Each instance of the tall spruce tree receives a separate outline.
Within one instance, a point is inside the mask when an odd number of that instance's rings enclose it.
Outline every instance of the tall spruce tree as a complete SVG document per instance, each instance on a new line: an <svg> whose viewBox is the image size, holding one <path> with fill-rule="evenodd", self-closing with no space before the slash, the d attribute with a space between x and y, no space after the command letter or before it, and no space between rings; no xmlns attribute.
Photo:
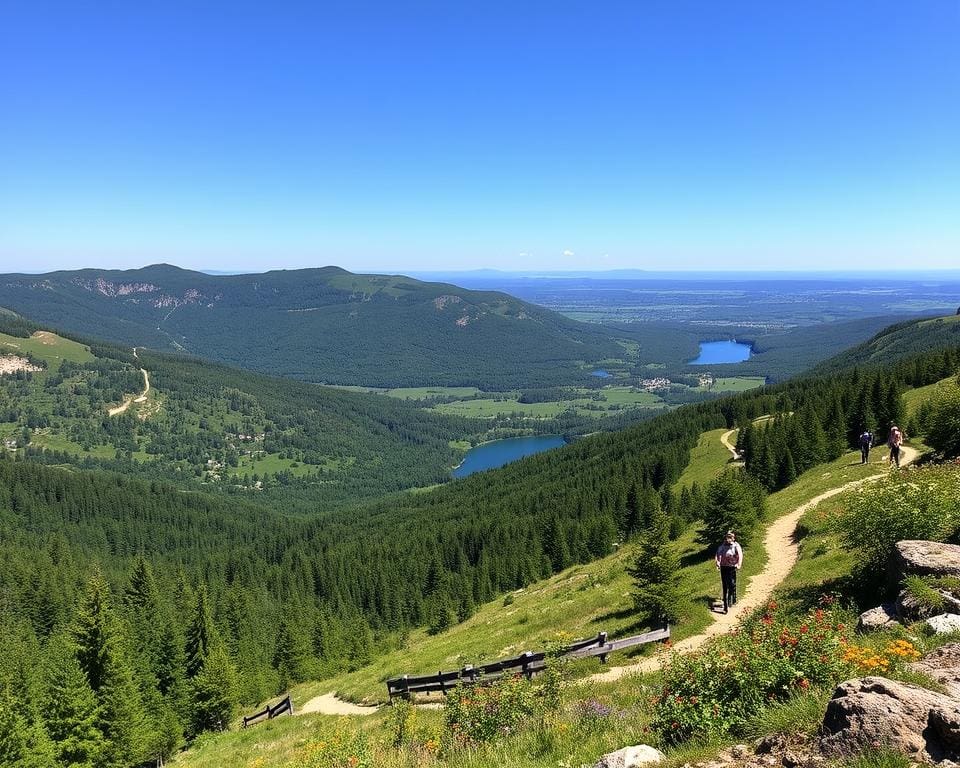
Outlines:
<svg viewBox="0 0 960 768"><path fill-rule="evenodd" d="M674 545L670 541L670 524L668 516L663 511L657 511L653 515L647 529L640 534L637 555L632 567L628 568L628 573L634 580L635 590L633 594L634 605L641 620L651 625L674 623L680 619L679 607L682 599L679 556Z"/></svg>

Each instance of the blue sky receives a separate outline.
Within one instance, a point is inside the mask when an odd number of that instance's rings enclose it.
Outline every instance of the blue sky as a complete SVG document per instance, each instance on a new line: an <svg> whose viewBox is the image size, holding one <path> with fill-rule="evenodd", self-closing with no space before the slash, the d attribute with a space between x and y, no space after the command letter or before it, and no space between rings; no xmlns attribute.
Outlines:
<svg viewBox="0 0 960 768"><path fill-rule="evenodd" d="M249 270L334 264L357 270L548 269L841 269L946 268L960 266L960 1L898 2L700 2L637 0L628 3L210 2L60 2L6 0L0 4L0 268L19 271L90 266L133 267L160 260L196 268Z"/></svg>

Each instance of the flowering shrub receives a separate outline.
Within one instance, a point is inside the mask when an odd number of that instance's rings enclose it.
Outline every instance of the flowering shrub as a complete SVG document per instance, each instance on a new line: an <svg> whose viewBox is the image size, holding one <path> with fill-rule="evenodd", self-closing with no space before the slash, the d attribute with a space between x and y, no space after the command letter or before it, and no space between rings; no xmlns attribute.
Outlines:
<svg viewBox="0 0 960 768"><path fill-rule="evenodd" d="M616 709L596 698L577 701L573 706L573 714L578 727L582 731L589 734L599 733L616 723L623 720L627 715L626 711Z"/></svg>
<svg viewBox="0 0 960 768"><path fill-rule="evenodd" d="M312 742L297 750L292 765L296 768L373 768L375 763L372 752L365 736L360 732L347 735L338 734Z"/></svg>
<svg viewBox="0 0 960 768"><path fill-rule="evenodd" d="M857 672L872 674L884 674L899 668L907 661L914 661L920 657L920 653L908 640L894 640L882 649L875 649L863 646L853 645L847 645L842 658L845 663L851 665Z"/></svg>
<svg viewBox="0 0 960 768"><path fill-rule="evenodd" d="M670 744L693 737L704 738L725 734L770 704L815 685L833 684L850 670L850 662L844 659L848 630L838 610L828 598L824 607L811 612L801 621L790 621L778 614L776 603L769 603L766 613L737 633L720 638L704 653L672 657L665 668L663 687L654 702L653 728Z"/></svg>
<svg viewBox="0 0 960 768"><path fill-rule="evenodd" d="M504 677L491 686L459 686L447 695L445 707L445 721L448 732L456 744L469 746L476 743L487 742L514 732L528 719L533 717L538 711L538 690L533 683L518 675Z"/></svg>

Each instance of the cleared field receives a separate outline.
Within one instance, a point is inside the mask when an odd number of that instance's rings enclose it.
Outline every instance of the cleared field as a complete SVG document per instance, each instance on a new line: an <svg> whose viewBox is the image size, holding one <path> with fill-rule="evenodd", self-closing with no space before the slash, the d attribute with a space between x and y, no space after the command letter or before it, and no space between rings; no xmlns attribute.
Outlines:
<svg viewBox="0 0 960 768"><path fill-rule="evenodd" d="M714 380L714 384L707 389L714 392L735 392L744 391L765 385L765 377L745 376L743 377L719 377Z"/></svg>
<svg viewBox="0 0 960 768"><path fill-rule="evenodd" d="M719 475L729 465L731 458L731 453L722 443L720 438L727 430L723 428L702 433L696 446L692 449L689 463L674 486L674 490L691 486L695 483L704 486ZM736 439L734 434L731 439Z"/></svg>
<svg viewBox="0 0 960 768"><path fill-rule="evenodd" d="M337 471L348 467L354 463L353 457L342 460L330 459L322 466L301 463L291 459L282 459L277 453L253 458L245 455L239 459L237 467L224 467L221 471L234 476L240 476L244 474L275 474L279 472L289 472L295 476L305 476L314 474L319 468L331 471Z"/></svg>
<svg viewBox="0 0 960 768"><path fill-rule="evenodd" d="M917 411L922 403L938 393L944 391L956 389L958 385L958 378L955 376L951 376L933 384L922 387L911 389L904 393L903 399L907 412L908 416L913 416Z"/></svg>
<svg viewBox="0 0 960 768"><path fill-rule="evenodd" d="M520 403L517 395L506 396L502 395L476 399L454 401L437 405L433 409L438 412L469 417L491 417L516 413L531 417L548 418L555 417L572 407L580 415L600 416L612 410L621 410L625 408L654 408L667 407L660 397L647 391L625 386L609 386L600 390L570 389L571 395L580 395L574 399L533 403ZM594 399L594 392L600 397Z"/></svg>
<svg viewBox="0 0 960 768"><path fill-rule="evenodd" d="M23 352L45 361L51 370L58 370L62 361L67 360L79 363L93 361L95 357L86 346L45 331L38 331L28 338L20 338L0 333L0 351Z"/></svg>
<svg viewBox="0 0 960 768"><path fill-rule="evenodd" d="M481 394L481 390L475 387L408 387L384 390L384 394L393 397L406 400L416 400L440 397L470 397Z"/></svg>

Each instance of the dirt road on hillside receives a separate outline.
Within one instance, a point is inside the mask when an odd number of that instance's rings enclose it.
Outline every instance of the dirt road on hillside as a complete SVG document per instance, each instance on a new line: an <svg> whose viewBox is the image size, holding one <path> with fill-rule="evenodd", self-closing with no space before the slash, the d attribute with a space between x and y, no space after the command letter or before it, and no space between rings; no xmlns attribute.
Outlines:
<svg viewBox="0 0 960 768"><path fill-rule="evenodd" d="M798 557L798 544L794 539L794 532L801 517L810 509L827 499L864 484L886 477L888 473L884 471L870 477L850 482L820 494L774 521L767 530L764 539L764 546L768 556L768 562L761 572L750 580L743 596L726 614L713 613L714 622L701 633L687 638L671 646L675 652L688 653L698 649L710 639L733 629L743 617L767 602L776 588L790 572ZM587 678L592 681L614 681L626 675L654 671L660 667L661 659L656 657L644 659L629 666L615 667ZM901 467L917 460L918 454L915 449L904 446L902 452Z"/></svg>
<svg viewBox="0 0 960 768"><path fill-rule="evenodd" d="M146 401L150 388L150 384L149 375L146 369L141 368L140 371L144 378L144 390L140 396L127 398L120 406L108 409L108 414L110 417L124 413L132 403L141 403Z"/></svg>

